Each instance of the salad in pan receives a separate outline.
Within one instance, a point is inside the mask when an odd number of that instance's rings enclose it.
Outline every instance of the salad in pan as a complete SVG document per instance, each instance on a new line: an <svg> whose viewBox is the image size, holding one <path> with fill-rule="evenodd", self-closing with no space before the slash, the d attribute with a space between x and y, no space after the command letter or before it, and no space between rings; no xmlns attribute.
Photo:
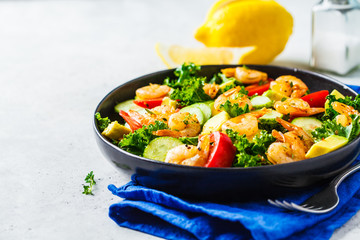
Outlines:
<svg viewBox="0 0 360 240"><path fill-rule="evenodd" d="M123 122L114 121L96 112L97 125L103 136L125 151L147 158L170 163L202 167L248 167L286 163L298 161L319 156L335 150L345 145L360 134L360 98L358 94L355 98L344 96L335 89L330 93L326 90L311 92L303 81L295 76L285 75L272 79L267 73L245 67L225 68L210 78L199 76L200 66L190 63L181 66L174 71L175 78L165 78L162 84L150 84L136 90L134 98L117 104L113 109L123 118Z"/></svg>

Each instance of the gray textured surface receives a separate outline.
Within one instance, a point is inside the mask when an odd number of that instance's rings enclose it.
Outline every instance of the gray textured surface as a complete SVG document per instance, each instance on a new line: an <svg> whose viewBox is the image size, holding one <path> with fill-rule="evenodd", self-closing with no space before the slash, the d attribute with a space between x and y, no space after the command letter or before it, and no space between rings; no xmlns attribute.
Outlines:
<svg viewBox="0 0 360 240"><path fill-rule="evenodd" d="M111 183L119 186L129 181L129 176L116 170L103 158L95 143L91 123L92 115L96 105L107 92L122 83L138 76L166 68L154 52L155 42L178 43L186 45L199 45L193 38L193 32L202 22L208 8L213 1L205 0L198 1L122 0L118 1L0 1L0 147L0 179L2 196L0 202L0 239L155 239L149 235L119 227L107 217L108 206L120 200L107 191L107 185ZM310 51L310 9L314 1L289 1L281 0L282 4L292 13L295 19L294 32L285 50L272 64L306 68ZM360 234L359 213L333 235L333 239L356 239ZM92 197L81 194L84 176L92 169L95 173L97 184ZM360 69L345 77L335 77L347 83L360 84Z"/></svg>

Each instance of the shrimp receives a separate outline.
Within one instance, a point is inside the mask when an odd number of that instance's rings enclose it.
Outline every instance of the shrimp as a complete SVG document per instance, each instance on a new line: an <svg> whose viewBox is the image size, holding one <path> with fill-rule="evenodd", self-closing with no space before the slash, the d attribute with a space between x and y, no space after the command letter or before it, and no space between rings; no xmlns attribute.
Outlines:
<svg viewBox="0 0 360 240"><path fill-rule="evenodd" d="M142 125L147 125L154 124L156 120L157 121L162 121L166 123L168 122L170 116L177 111L173 106L166 105L162 105L151 109L152 110L147 110L147 112L143 114L133 110L129 110L129 113L128 113L132 120L134 120Z"/></svg>
<svg viewBox="0 0 360 240"><path fill-rule="evenodd" d="M171 88L165 85L153 84L150 83L148 86L145 86L140 88L136 90L136 96L141 99L144 100L161 98L164 97L170 92Z"/></svg>
<svg viewBox="0 0 360 240"><path fill-rule="evenodd" d="M167 154L164 162L192 166L197 166L204 167L208 159L210 151L210 135L203 135L199 137L199 139L198 146L189 145L183 144L185 145L180 145L170 150Z"/></svg>
<svg viewBox="0 0 360 240"><path fill-rule="evenodd" d="M293 141L292 143L284 142L275 142L270 145L266 153L269 161L274 164L291 163L289 162L299 161L305 159L305 154L306 154L302 146L299 142L300 141ZM286 141L291 141L289 137Z"/></svg>
<svg viewBox="0 0 360 240"><path fill-rule="evenodd" d="M303 81L296 77L291 75L285 75L278 77L274 82L273 80L270 84L270 89L274 90L274 91L278 92L287 97L295 98L299 98L305 95L308 90L307 86Z"/></svg>
<svg viewBox="0 0 360 240"><path fill-rule="evenodd" d="M229 68L223 69L221 70L223 74L227 77L234 77L240 82L244 84L253 84L257 83L261 81L266 81L268 78L268 74L257 70L249 69L245 67L237 67L235 68Z"/></svg>
<svg viewBox="0 0 360 240"><path fill-rule="evenodd" d="M154 134L158 136L169 136L178 138L179 137L193 137L198 135L201 130L201 126L195 114L191 114L187 112L177 112L173 114L170 117L168 121L168 125L170 129L166 129L155 131Z"/></svg>
<svg viewBox="0 0 360 240"><path fill-rule="evenodd" d="M303 142L306 148L306 150L307 152L310 148L314 143L314 142L311 136L304 130L300 127L290 123L280 118L276 118L276 121L279 123L286 129L290 132L296 133Z"/></svg>
<svg viewBox="0 0 360 240"><path fill-rule="evenodd" d="M257 133L259 129L258 128L258 118L262 116L271 111L271 110L264 108L263 109L249 113L247 113L240 115L225 122L222 126L222 130L224 133L227 129L231 129L237 132L242 135L244 134L248 137L251 137Z"/></svg>
<svg viewBox="0 0 360 240"><path fill-rule="evenodd" d="M290 114L290 116L298 116L296 117L304 116L308 116L313 115L324 112L326 108L311 108L309 104L305 101L299 98L289 98L284 101L278 101L274 103L274 107L279 113L286 114Z"/></svg>
<svg viewBox="0 0 360 240"><path fill-rule="evenodd" d="M250 111L252 109L252 105L250 99L244 94L239 93L241 89L240 85L236 87L231 89L222 94L217 98L215 99L214 104L214 108L219 111L221 111L221 105L225 103L226 101L230 101L233 105L235 103L239 104L239 107L245 107L247 103Z"/></svg>
<svg viewBox="0 0 360 240"><path fill-rule="evenodd" d="M352 122L352 117L351 119L350 115L360 115L358 111L356 110L351 106L346 105L346 104L335 101L331 105L335 111L336 111L341 115L337 115L335 119L336 119L337 124L340 124L345 127L351 124Z"/></svg>
<svg viewBox="0 0 360 240"><path fill-rule="evenodd" d="M236 68L224 68L226 69L221 69L221 71L225 76L229 78L230 77L234 77L235 75Z"/></svg>
<svg viewBox="0 0 360 240"><path fill-rule="evenodd" d="M313 139L303 129L284 120L277 117L276 121L280 123L283 127L289 131L284 134L275 130L272 131L272 135L276 138L278 142L271 143L269 147L266 154L269 161L275 164L287 163L297 161L304 160L306 153L314 143Z"/></svg>
<svg viewBox="0 0 360 240"><path fill-rule="evenodd" d="M218 85L214 83L215 84L205 84L203 88L206 94L212 98L210 99L214 99L216 96L220 88L219 85Z"/></svg>

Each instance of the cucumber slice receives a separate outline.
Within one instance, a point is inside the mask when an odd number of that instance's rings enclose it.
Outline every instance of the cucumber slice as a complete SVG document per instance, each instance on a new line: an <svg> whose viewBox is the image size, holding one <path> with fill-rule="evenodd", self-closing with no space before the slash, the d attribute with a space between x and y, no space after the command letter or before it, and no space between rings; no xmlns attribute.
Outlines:
<svg viewBox="0 0 360 240"><path fill-rule="evenodd" d="M283 116L284 115L274 110L271 110L271 112L267 113L261 117L259 118L259 122L263 124L277 124L276 119L277 117L282 118Z"/></svg>
<svg viewBox="0 0 360 240"><path fill-rule="evenodd" d="M114 108L115 112L119 113L121 109L122 110L126 112L130 110L139 111L137 110L143 109L140 106L136 105L133 101L133 99L129 99L131 100L127 100L123 102L117 104Z"/></svg>
<svg viewBox="0 0 360 240"><path fill-rule="evenodd" d="M201 108L195 107L194 108L191 104L190 106L185 107L180 110L180 112L187 112L191 114L196 114L196 116L200 124L203 125L205 122L205 117L203 113L200 109Z"/></svg>
<svg viewBox="0 0 360 240"><path fill-rule="evenodd" d="M198 107L202 112L205 118L205 122L210 119L212 115L212 111L209 105L210 104L204 103L197 103L190 106L194 107Z"/></svg>
<svg viewBox="0 0 360 240"><path fill-rule="evenodd" d="M151 159L161 161L165 161L166 156L168 152L168 151L175 147L183 144L179 139L171 137L158 137L151 141L145 149L144 152L143 157Z"/></svg>
<svg viewBox="0 0 360 240"><path fill-rule="evenodd" d="M304 130L311 135L311 132L315 130L317 128L322 126L322 122L319 120L313 117L300 117L293 119L293 121L291 123L297 126L302 128Z"/></svg>
<svg viewBox="0 0 360 240"><path fill-rule="evenodd" d="M273 101L269 98L265 96L257 96L253 98L252 97L251 101L253 108L258 109L265 107L268 108L268 107L272 107L273 103Z"/></svg>

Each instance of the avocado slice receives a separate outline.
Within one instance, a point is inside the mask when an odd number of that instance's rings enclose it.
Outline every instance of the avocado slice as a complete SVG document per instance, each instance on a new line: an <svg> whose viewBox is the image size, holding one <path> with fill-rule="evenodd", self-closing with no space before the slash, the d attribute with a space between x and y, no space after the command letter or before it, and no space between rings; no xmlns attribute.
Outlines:
<svg viewBox="0 0 360 240"><path fill-rule="evenodd" d="M311 158L315 157L331 152L340 148L348 143L348 139L345 137L340 136L336 135L331 135L323 140L314 144L306 154L305 157L307 158Z"/></svg>
<svg viewBox="0 0 360 240"><path fill-rule="evenodd" d="M280 101L288 98L288 97L280 93L273 90L268 90L261 95L264 96L265 96L269 98L270 100L275 101Z"/></svg>
<svg viewBox="0 0 360 240"><path fill-rule="evenodd" d="M211 111L211 116L214 116L220 113L221 111L216 110L214 107L214 101L207 101L209 102L204 102L210 107Z"/></svg>
<svg viewBox="0 0 360 240"><path fill-rule="evenodd" d="M230 119L230 117L228 113L224 111L223 111L216 115L211 118L204 124L202 134L210 134L213 132L219 131L220 130L222 125L228 120Z"/></svg>
<svg viewBox="0 0 360 240"><path fill-rule="evenodd" d="M173 100L168 97L164 97L162 101L161 105L166 105L172 107L177 108L177 101Z"/></svg>
<svg viewBox="0 0 360 240"><path fill-rule="evenodd" d="M122 138L123 136L124 135L130 133L131 131L130 129L120 124L116 121L113 121L106 127L102 133L103 136L108 138L111 139L118 140Z"/></svg>
<svg viewBox="0 0 360 240"><path fill-rule="evenodd" d="M219 87L221 91L221 92L225 92L225 91L228 86L233 86L233 87L237 86L235 84L235 80L231 80L231 81L226 82L219 85Z"/></svg>

